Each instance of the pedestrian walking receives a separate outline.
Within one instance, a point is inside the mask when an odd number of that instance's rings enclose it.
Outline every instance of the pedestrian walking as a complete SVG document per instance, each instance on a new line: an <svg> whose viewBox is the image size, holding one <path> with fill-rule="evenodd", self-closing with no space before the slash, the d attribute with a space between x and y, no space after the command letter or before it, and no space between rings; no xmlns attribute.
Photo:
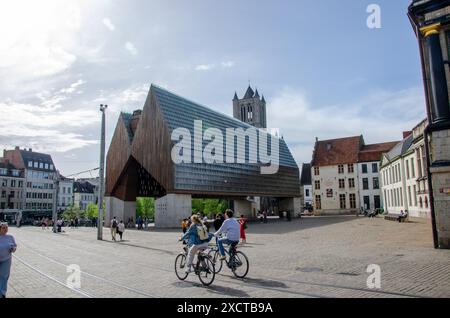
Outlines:
<svg viewBox="0 0 450 318"><path fill-rule="evenodd" d="M243 216L245 215L241 215L240 220L239 218L240 230L240 237L242 244L245 244L246 242L246 235L245 231L247 228L247 219Z"/></svg>
<svg viewBox="0 0 450 318"><path fill-rule="evenodd" d="M125 225L123 221L121 220L117 227L117 233L119 234L120 240L121 242L122 240L123 234L125 230Z"/></svg>
<svg viewBox="0 0 450 318"><path fill-rule="evenodd" d="M7 234L8 232L8 223L0 223L0 298L6 298L7 289L8 281L10 274L12 259L12 255L16 250L17 246L13 236Z"/></svg>
<svg viewBox="0 0 450 318"><path fill-rule="evenodd" d="M116 236L118 223L117 221L115 216L111 222L111 232L112 240L115 241L116 241Z"/></svg>

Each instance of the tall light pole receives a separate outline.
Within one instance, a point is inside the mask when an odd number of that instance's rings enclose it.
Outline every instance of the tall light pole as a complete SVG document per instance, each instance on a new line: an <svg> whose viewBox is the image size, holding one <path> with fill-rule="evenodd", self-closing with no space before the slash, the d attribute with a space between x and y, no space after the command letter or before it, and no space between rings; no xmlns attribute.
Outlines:
<svg viewBox="0 0 450 318"><path fill-rule="evenodd" d="M56 233L57 233L57 220L58 222L57 208L59 201L58 195L59 193L59 174L57 171L54 175L54 183L53 181L54 190L53 194L54 194L52 214L53 224L53 232Z"/></svg>
<svg viewBox="0 0 450 318"><path fill-rule="evenodd" d="M104 171L105 149L105 112L108 106L101 104L100 106L100 110L102 113L101 131L100 154L100 159L99 182L99 188L98 207L98 211L97 230L98 228L97 239L102 241L103 233L103 204L104 182Z"/></svg>

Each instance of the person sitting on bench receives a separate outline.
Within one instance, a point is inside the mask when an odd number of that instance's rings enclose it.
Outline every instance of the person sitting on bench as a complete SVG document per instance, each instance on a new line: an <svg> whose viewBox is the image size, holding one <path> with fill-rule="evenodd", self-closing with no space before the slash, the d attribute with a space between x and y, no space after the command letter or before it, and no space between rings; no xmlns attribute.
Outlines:
<svg viewBox="0 0 450 318"><path fill-rule="evenodd" d="M398 222L400 223L404 220L406 220L408 216L408 212L407 211L403 211L403 209L400 213L399 217L398 218Z"/></svg>

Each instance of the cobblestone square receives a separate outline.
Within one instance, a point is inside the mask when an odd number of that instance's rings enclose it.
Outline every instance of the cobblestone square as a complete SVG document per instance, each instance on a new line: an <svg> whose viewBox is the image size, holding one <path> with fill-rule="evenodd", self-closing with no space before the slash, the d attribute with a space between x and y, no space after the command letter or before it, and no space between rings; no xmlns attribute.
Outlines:
<svg viewBox="0 0 450 318"><path fill-rule="evenodd" d="M18 249L15 255L9 286L8 297L94 297L107 298L124 297L128 298L145 297L193 297L197 298L226 297L244 298L251 297L277 298L282 297L354 297L358 298L413 297L450 297L450 250L433 250L431 227L426 220L413 220L409 223L390 222L380 218L344 217L316 217L296 219L291 222L273 220L268 224L250 223L248 229L248 243L240 248L250 259L250 272L245 280L235 279L229 270L222 271L210 287L201 286L197 277L191 274L185 282L179 281L174 272L174 259L181 250L180 232L176 230L126 231L124 235L125 242L111 243L108 229L104 230L104 241L96 241L96 229L90 228L66 229L64 234L54 234L49 230L43 230L39 227L10 228L10 233L16 238ZM81 289L71 289L66 286L67 266L75 263L81 268ZM366 282L370 274L365 271L371 263L381 266L381 289L369 289Z"/></svg>

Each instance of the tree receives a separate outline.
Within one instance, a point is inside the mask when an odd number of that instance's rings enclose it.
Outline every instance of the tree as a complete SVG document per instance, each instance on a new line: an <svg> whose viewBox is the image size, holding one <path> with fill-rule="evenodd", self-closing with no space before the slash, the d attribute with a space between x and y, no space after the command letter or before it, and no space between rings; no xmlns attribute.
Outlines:
<svg viewBox="0 0 450 318"><path fill-rule="evenodd" d="M212 217L214 213L215 214L220 213L224 213L227 208L228 208L228 204L226 200L214 199L193 199L192 202L192 209L194 213L201 213L209 217Z"/></svg>
<svg viewBox="0 0 450 318"><path fill-rule="evenodd" d="M83 216L83 212L77 207L72 205L72 206L68 208L63 212L62 217L64 220L69 221L75 218L76 217L81 217Z"/></svg>
<svg viewBox="0 0 450 318"><path fill-rule="evenodd" d="M89 219L98 218L98 207L97 205L93 203L89 203L86 210L86 215Z"/></svg>
<svg viewBox="0 0 450 318"><path fill-rule="evenodd" d="M150 219L154 219L155 211L155 202L154 198L137 198L136 203L136 212L137 216L144 217L146 217Z"/></svg>

